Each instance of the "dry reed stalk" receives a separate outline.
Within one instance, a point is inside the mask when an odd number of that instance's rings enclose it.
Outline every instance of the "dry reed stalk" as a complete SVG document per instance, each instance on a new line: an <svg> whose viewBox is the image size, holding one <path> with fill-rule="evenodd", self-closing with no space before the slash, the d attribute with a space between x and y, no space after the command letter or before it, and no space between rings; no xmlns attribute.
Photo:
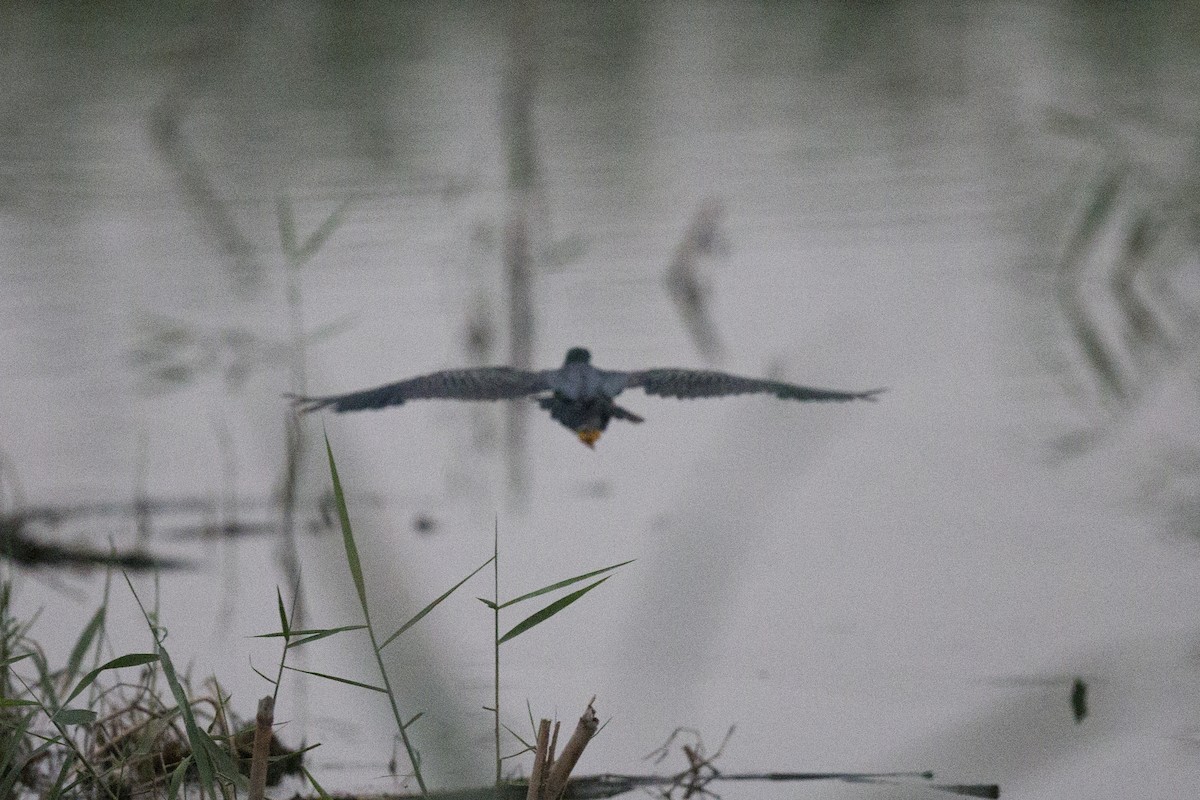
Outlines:
<svg viewBox="0 0 1200 800"><path fill-rule="evenodd" d="M542 781L542 777L547 760L550 720L542 719L539 724L533 767L530 776L527 794L527 800L539 800Z"/></svg>
<svg viewBox="0 0 1200 800"><path fill-rule="evenodd" d="M595 700L593 696L558 759L550 764L547 778L543 787L541 800L555 800L562 795L571 773L588 743L599 727L599 721L593 706Z"/></svg>
<svg viewBox="0 0 1200 800"><path fill-rule="evenodd" d="M258 703L251 764L249 796L250 800L263 800L267 778L269 753L272 734L274 698L268 695L262 698Z"/></svg>

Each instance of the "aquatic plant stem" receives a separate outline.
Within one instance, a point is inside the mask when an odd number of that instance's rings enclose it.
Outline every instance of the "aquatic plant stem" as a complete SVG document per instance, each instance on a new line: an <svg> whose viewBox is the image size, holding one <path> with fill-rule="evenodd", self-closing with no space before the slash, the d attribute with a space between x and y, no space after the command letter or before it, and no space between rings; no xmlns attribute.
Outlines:
<svg viewBox="0 0 1200 800"><path fill-rule="evenodd" d="M381 646L371 621L365 583L357 547L354 539L343 490L330 443L326 432L325 442L336 506L342 531L348 566L355 584L365 625L384 688L399 732L422 795L428 795L428 790L420 770L419 758L407 734L406 725L399 711L394 691L381 655Z"/></svg>
<svg viewBox="0 0 1200 800"><path fill-rule="evenodd" d="M418 783L422 795L428 795L428 790L420 770L419 758L408 737L405 724L398 708L394 691L391 685L389 677L380 652L380 647L372 625L364 607L364 612L366 627L376 659L385 691L403 743L413 769L413 773Z"/></svg>
<svg viewBox="0 0 1200 800"><path fill-rule="evenodd" d="M498 557L498 517L494 522L494 551L493 556L494 578L493 614L494 630L493 642L494 656L494 712L495 716L494 737L496 766L495 777L496 786L499 787L502 779L502 766L500 746L500 662L499 658L500 644L499 620L500 606L498 587L499 564Z"/></svg>

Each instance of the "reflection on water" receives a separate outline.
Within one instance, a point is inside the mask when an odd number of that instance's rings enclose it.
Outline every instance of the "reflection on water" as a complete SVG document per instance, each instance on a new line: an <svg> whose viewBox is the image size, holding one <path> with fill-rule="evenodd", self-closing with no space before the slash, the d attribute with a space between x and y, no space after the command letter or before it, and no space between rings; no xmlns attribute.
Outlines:
<svg viewBox="0 0 1200 800"><path fill-rule="evenodd" d="M781 409L754 400L667 408L665 399L630 401L648 423L609 434L592 454L548 428L523 425L528 411L422 405L323 423L344 464L382 617L405 618L480 561L498 515L518 587L605 555L640 559L619 592L562 623L562 637L508 653L505 707L572 708L596 692L622 732L587 755L618 773L680 723L721 731L737 720L748 744L731 765L935 768L941 779L990 780L1055 796L1177 794L1200 776L1193 750L1171 744L1194 727L1194 549L1200 428L1195 425L1197 142L1200 101L1196 4L1045 6L929 4L519 4L516 17L505 6L321 4L165 8L20 5L0 9L6 99L0 114L0 444L4 511L211 497L201 519L140 522L137 514L42 533L55 545L139 547L166 558L192 557L159 532L170 527L295 529L293 546L272 536L200 548L220 569L164 578L164 614L198 661L248 699L263 691L245 671L250 635L270 629L275 585L303 580L318 624L343 624L353 607L334 541L319 535L325 485L318 423L289 430L283 392L336 392L465 363L549 364L577 344L612 366L720 366L814 385L891 387L884 401L868 409ZM488 772L479 611L464 603L429 621L393 666L428 711L418 730L433 772L455 783ZM280 706L298 727L341 732L322 765L386 762L377 708L313 688ZM1036 691L992 695L978 679L1044 673L1090 676L1084 725ZM76 607L53 586L18 576L20 603ZM280 241L304 239L333 216L339 222L303 261ZM353 673L362 657L349 649L312 658ZM373 766L340 779L371 785Z"/></svg>

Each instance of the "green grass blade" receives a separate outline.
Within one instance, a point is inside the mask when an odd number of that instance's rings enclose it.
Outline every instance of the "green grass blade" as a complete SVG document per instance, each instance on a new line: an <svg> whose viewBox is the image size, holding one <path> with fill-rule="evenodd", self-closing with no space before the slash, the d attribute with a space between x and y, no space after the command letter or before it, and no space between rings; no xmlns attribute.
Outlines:
<svg viewBox="0 0 1200 800"><path fill-rule="evenodd" d="M387 690L383 688L350 679L332 675L289 666L285 666L285 669L327 679L333 681L366 689L385 694L387 694Z"/></svg>
<svg viewBox="0 0 1200 800"><path fill-rule="evenodd" d="M127 574L123 573L125 580L139 607L156 642L158 661L184 723L185 731L200 779L199 791L202 797L208 794L217 795L216 778L218 772L236 787L247 787L247 779L240 774L234 761L197 724L185 691L168 652L162 643L165 636L165 629L158 625L147 611Z"/></svg>
<svg viewBox="0 0 1200 800"><path fill-rule="evenodd" d="M518 751L511 754L501 756L501 761L505 761L514 758L518 757L530 751L529 749L523 749Z"/></svg>
<svg viewBox="0 0 1200 800"><path fill-rule="evenodd" d="M321 785L312 775L307 768L301 766L301 769L305 777L314 788L321 800L332 800L329 794L325 791Z"/></svg>
<svg viewBox="0 0 1200 800"><path fill-rule="evenodd" d="M502 727L519 742L522 744L525 749L522 753L527 751L531 752L535 750L534 745L527 741L515 731L507 725L502 723Z"/></svg>
<svg viewBox="0 0 1200 800"><path fill-rule="evenodd" d="M175 800L179 796L179 792L186 774L187 769L193 760L191 754L183 758L172 773L168 787L167 796L168 800Z"/></svg>
<svg viewBox="0 0 1200 800"><path fill-rule="evenodd" d="M201 797L214 788L215 774L208 752L203 743L201 730L197 724L184 690L167 651L160 643L159 648L159 660L170 690L175 700L184 723L185 730L200 779Z"/></svg>
<svg viewBox="0 0 1200 800"><path fill-rule="evenodd" d="M285 648L292 648L337 634L351 631L367 629L365 625L347 625L335 628L301 629L294 629L286 633L279 631L256 635L249 638L285 638Z"/></svg>
<svg viewBox="0 0 1200 800"><path fill-rule="evenodd" d="M531 615L516 625L496 641L498 645L510 640L552 617L579 599L584 595L604 582L612 576L608 576L563 597Z"/></svg>
<svg viewBox="0 0 1200 800"><path fill-rule="evenodd" d="M68 741L64 733L57 733L53 736L28 730L27 735L35 740L42 740L42 744L27 754L21 766L17 767L18 771L25 770L29 764L37 764L75 748L72 742ZM4 795L5 800L10 800L13 795ZM88 765L84 764L85 770Z"/></svg>
<svg viewBox="0 0 1200 800"><path fill-rule="evenodd" d="M331 629L316 629L308 631L302 631L303 638L288 643L287 648L291 649L315 641L344 632L367 629L365 625L349 625Z"/></svg>
<svg viewBox="0 0 1200 800"><path fill-rule="evenodd" d="M42 707L40 702L33 700L25 700L0 697L0 707L33 706Z"/></svg>
<svg viewBox="0 0 1200 800"><path fill-rule="evenodd" d="M64 684L70 684L75 678L86 652L103 626L105 617L106 606L101 605L89 621L69 655L65 671Z"/></svg>
<svg viewBox="0 0 1200 800"><path fill-rule="evenodd" d="M343 540L347 561L359 598L364 617L369 626L369 613L364 580L358 550L354 540L344 494L329 440L326 432L325 440L336 506L343 535Z"/></svg>
<svg viewBox="0 0 1200 800"><path fill-rule="evenodd" d="M4 770L0 770L0 797L9 798L13 798L17 796L15 792L15 785L18 779L22 777L26 762L19 764L14 764L9 768Z"/></svg>
<svg viewBox="0 0 1200 800"><path fill-rule="evenodd" d="M258 676L262 678L269 683L273 685L277 686L276 680L266 675L251 664L251 668Z"/></svg>
<svg viewBox="0 0 1200 800"><path fill-rule="evenodd" d="M89 709L81 709L63 708L55 712L51 718L52 722L59 725L74 725L89 724L95 722L98 717L97 712Z"/></svg>
<svg viewBox="0 0 1200 800"><path fill-rule="evenodd" d="M420 756L418 751L414 748L405 731L400 712L379 649L379 640L371 623L360 561L353 537L344 495L327 433L325 440L334 491L348 564L358 592L365 623L372 648L372 653L377 663L383 688L372 687L365 684L357 684L383 692L387 697L401 738L413 769L413 774L423 795L427 794L428 790L420 769Z"/></svg>
<svg viewBox="0 0 1200 800"><path fill-rule="evenodd" d="M63 704L59 702L56 685L47 662L43 653L35 649L31 654L37 673L37 682L42 694L41 698L46 707L56 708Z"/></svg>
<svg viewBox="0 0 1200 800"><path fill-rule="evenodd" d="M65 706L91 684L103 672L109 670L140 665L154 662L159 660L159 656L151 653L133 653L118 657L91 671L83 678L67 698L60 705Z"/></svg>
<svg viewBox="0 0 1200 800"><path fill-rule="evenodd" d="M323 638L326 636L348 631L365 629L366 625L347 625L334 628L293 629L286 633L279 631L263 634L255 635L248 638L286 638L287 636L296 637L311 637L315 635Z"/></svg>
<svg viewBox="0 0 1200 800"><path fill-rule="evenodd" d="M281 591L277 585L277 593L278 611L280 620L282 636L286 639L290 638L291 634L290 626L285 607L282 598Z"/></svg>
<svg viewBox="0 0 1200 800"><path fill-rule="evenodd" d="M492 562L494 555L452 587L430 603L410 619L380 644L379 648L380 652L390 643L418 622L438 605L447 599L450 595Z"/></svg>
<svg viewBox="0 0 1200 800"><path fill-rule="evenodd" d="M17 748L0 748L0 797L6 798L13 797L13 787L17 779L21 777L24 767L28 760L20 764L15 762ZM25 738L37 713L33 712L18 718L14 715L10 715L6 721L10 727L9 740L15 742ZM34 757L31 753L29 758Z"/></svg>
<svg viewBox="0 0 1200 800"><path fill-rule="evenodd" d="M573 584L619 568L632 562L632 559L563 580L528 593L500 604L501 609L514 605L525 600L557 590Z"/></svg>
<svg viewBox="0 0 1200 800"><path fill-rule="evenodd" d="M0 668L7 667L20 661L33 656L34 652L26 652L18 656L14 656L6 659L0 660Z"/></svg>
<svg viewBox="0 0 1200 800"><path fill-rule="evenodd" d="M237 786L248 790L248 777L241 773L236 762L229 752L215 741L207 732L201 731L201 739L202 745L207 751L209 759L213 763L217 773Z"/></svg>
<svg viewBox="0 0 1200 800"><path fill-rule="evenodd" d="M314 750L322 746L322 743L317 742L292 751L286 752L279 755L269 757L268 763L274 763L288 759L294 758L298 756Z"/></svg>
<svg viewBox="0 0 1200 800"><path fill-rule="evenodd" d="M72 759L64 759L64 760L54 784L44 796L46 800L56 800L64 796L64 788L67 777L70 773L73 765Z"/></svg>

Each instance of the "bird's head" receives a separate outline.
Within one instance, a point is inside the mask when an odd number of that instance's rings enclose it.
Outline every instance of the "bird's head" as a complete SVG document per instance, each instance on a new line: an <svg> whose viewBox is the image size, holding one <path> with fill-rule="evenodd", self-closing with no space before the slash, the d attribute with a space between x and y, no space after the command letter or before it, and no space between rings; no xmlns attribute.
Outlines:
<svg viewBox="0 0 1200 800"><path fill-rule="evenodd" d="M601 437L602 431L596 428L584 428L576 431L578 437L580 441L590 448L594 449L596 441Z"/></svg>
<svg viewBox="0 0 1200 800"><path fill-rule="evenodd" d="M568 350L566 354L564 364L576 364L574 363L587 364L590 362L590 352L585 348L579 347L575 347Z"/></svg>

